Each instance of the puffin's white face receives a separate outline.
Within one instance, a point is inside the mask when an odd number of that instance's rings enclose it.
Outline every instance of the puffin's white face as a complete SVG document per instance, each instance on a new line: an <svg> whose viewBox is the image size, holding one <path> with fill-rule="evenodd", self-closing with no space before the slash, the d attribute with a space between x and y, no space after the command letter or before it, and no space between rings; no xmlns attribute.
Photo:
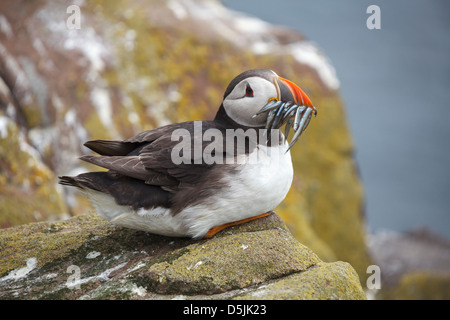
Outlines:
<svg viewBox="0 0 450 320"><path fill-rule="evenodd" d="M261 77L254 76L246 78L237 84L223 101L224 108L228 116L238 124L253 127L257 127L264 126L267 118L267 114L261 114L255 117L253 117L260 109L266 105L271 98L279 98L276 85L272 82Z"/></svg>

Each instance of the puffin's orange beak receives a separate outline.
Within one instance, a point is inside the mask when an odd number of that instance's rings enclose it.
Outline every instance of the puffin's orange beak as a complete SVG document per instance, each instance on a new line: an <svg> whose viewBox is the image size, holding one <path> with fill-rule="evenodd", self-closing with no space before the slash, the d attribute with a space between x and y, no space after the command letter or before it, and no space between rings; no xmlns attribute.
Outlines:
<svg viewBox="0 0 450 320"><path fill-rule="evenodd" d="M318 114L316 109L309 98L304 92L301 88L291 81L284 78L279 77L278 79L280 84L281 84L280 89L280 100L285 101L292 100L285 97L283 97L287 94L283 92L284 87L288 89L291 97L292 97L294 101L293 102L298 105L303 105L313 109L313 113L314 115Z"/></svg>
<svg viewBox="0 0 450 320"><path fill-rule="evenodd" d="M267 118L265 128L268 129L278 129L285 124L285 136L288 137L291 127L294 131L294 135L286 152L294 145L302 133L308 126L312 115L317 116L317 111L308 96L294 83L286 79L276 76L273 81L277 91L277 97L270 98L265 106L254 115L254 117L263 113L267 113Z"/></svg>

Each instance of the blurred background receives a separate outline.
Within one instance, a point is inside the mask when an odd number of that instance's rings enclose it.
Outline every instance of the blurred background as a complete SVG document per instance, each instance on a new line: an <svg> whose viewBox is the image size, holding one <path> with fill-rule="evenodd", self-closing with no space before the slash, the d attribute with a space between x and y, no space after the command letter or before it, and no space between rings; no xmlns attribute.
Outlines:
<svg viewBox="0 0 450 320"><path fill-rule="evenodd" d="M358 273L365 289L369 265L380 265L383 292L366 290L371 298L450 299L450 196L450 151L448 145L450 107L450 2L442 0L425 1L411 0L382 1L278 0L183 0L51 1L8 0L0 2L0 228L9 228L33 222L61 220L80 214L95 214L88 200L73 189L59 186L57 177L99 169L78 160L79 156L91 153L82 143L91 139L124 139L143 131L170 123L213 118L229 81L242 71L253 68L269 68L296 83L306 92L320 112L291 153L296 174L289 194L276 210L297 239L310 248L324 261L348 260ZM380 29L368 30L366 22L371 15L366 9L375 3L380 9Z"/></svg>
<svg viewBox="0 0 450 320"><path fill-rule="evenodd" d="M261 0L223 0L228 7L257 16L266 21L298 30L321 48L335 67L351 130L356 145L355 154L365 189L367 222L371 232L386 229L402 231L423 227L429 228L443 236L450 237L450 124L450 12L450 2L443 0L432 1L412 0L380 1L282 0L276 2ZM381 12L381 29L368 30L365 21L372 15L365 12L372 4L379 5Z"/></svg>

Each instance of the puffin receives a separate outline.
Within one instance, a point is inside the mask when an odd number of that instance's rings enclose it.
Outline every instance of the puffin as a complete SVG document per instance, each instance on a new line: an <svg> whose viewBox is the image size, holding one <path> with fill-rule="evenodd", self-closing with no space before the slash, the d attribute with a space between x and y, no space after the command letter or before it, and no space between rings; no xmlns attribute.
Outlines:
<svg viewBox="0 0 450 320"><path fill-rule="evenodd" d="M98 155L84 155L79 159L104 168L100 171L83 173L76 176L59 176L59 184L78 188L89 198L99 216L115 225L170 237L186 237L195 239L210 238L223 229L273 214L273 210L283 201L291 186L293 178L293 168L290 150L307 127L312 115L316 116L317 112L310 99L299 86L268 69L251 69L240 74L231 81L225 91L222 102L213 120L191 121L166 125L140 133L126 140L92 140L83 144ZM287 139L291 130L295 132L289 144ZM285 125L284 135L280 128Z"/></svg>

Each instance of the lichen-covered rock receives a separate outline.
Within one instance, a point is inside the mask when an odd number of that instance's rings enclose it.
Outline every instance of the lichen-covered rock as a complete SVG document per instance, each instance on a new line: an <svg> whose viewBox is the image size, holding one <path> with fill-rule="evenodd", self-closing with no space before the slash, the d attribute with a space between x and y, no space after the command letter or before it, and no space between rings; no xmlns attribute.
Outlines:
<svg viewBox="0 0 450 320"><path fill-rule="evenodd" d="M334 263L319 263L304 272L294 274L271 283L260 286L254 290L250 290L245 293L235 296L234 299L243 299L247 300L256 299L309 299L313 300L324 299L367 299L358 281L354 281L357 275L354 269L347 263L339 261ZM350 281L341 281L345 277Z"/></svg>
<svg viewBox="0 0 450 320"><path fill-rule="evenodd" d="M369 247L374 261L379 267L381 271L381 290L377 290L375 297L379 299L427 299L434 300L439 299L448 300L450 296L450 245L449 241L425 228L421 228L402 233L394 232L380 232L370 236Z"/></svg>
<svg viewBox="0 0 450 320"><path fill-rule="evenodd" d="M2 115L0 110L0 228L4 228L32 221L53 220L61 218L61 214L67 212L67 207L63 197L62 188L56 182L54 174L49 167L43 163L38 152L33 146L29 144L25 135L14 121Z"/></svg>
<svg viewBox="0 0 450 320"><path fill-rule="evenodd" d="M36 223L0 230L0 299L170 299L174 298L213 299L231 298L290 299L365 299L358 276L348 263L323 263L313 251L296 241L276 214L244 224L226 229L209 240L195 240L164 237L114 226L92 215L81 215L65 221L50 223Z"/></svg>
<svg viewBox="0 0 450 320"><path fill-rule="evenodd" d="M277 228L275 229L218 237L206 242L192 244L169 254L159 262L150 261L150 266L141 267L134 277L137 281L153 291L160 293L179 293L183 294L218 293L246 287L263 283L271 279L278 278L291 273L306 270L319 262L318 257L307 248L302 245L284 230Z"/></svg>
<svg viewBox="0 0 450 320"><path fill-rule="evenodd" d="M67 22L72 13L66 11L73 1L39 1L11 0L0 2L0 66L2 70L0 82L0 116L10 119L19 128L28 144L35 149L40 162L49 169L38 174L41 184L22 175L15 175L14 166L18 164L13 157L5 157L0 152L0 190L5 201L0 212L2 226L16 225L25 222L25 216L28 221L45 220L59 211L60 215L85 213L91 208L84 198L65 187L63 197L55 188L55 176L76 174L87 169L77 158L88 150L81 146L88 139L127 138L141 131L174 122L212 118L220 105L224 90L232 78L246 69L268 67L302 86L320 113L292 151L295 173L294 181L290 192L282 204L276 209L296 237L326 261L348 260L362 277L370 263L366 248L363 209L363 191L353 159L353 145L339 93L339 84L333 68L318 48L298 33L227 9L217 0L182 1L95 0L78 2L81 17L79 29L69 29ZM5 140L12 139L0 120L0 132ZM19 145L11 143L6 151L14 154ZM21 189L29 185L26 196Z"/></svg>

